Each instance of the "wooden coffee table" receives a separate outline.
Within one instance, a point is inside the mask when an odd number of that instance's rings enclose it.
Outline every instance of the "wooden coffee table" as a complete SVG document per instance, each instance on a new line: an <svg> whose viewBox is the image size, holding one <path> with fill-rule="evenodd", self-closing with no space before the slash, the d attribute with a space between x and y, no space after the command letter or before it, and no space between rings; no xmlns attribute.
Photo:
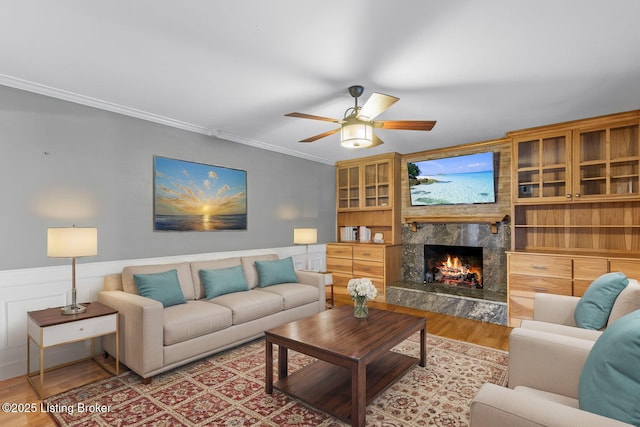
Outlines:
<svg viewBox="0 0 640 427"><path fill-rule="evenodd" d="M369 309L369 319L358 319L353 316L353 307L343 306L321 312L310 317L289 323L266 331L266 393L271 394L275 388L356 426L365 426L365 406L385 389L418 363L424 367L426 363L426 318L374 309ZM390 351L393 347L420 330L420 359ZM315 357L317 361L288 376L288 349ZM278 381L273 384L273 344L278 345Z"/></svg>

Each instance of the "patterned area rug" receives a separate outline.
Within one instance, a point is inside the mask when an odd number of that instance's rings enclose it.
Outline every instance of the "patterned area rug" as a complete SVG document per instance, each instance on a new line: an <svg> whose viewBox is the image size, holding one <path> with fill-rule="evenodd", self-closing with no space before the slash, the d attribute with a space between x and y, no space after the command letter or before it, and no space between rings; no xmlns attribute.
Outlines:
<svg viewBox="0 0 640 427"><path fill-rule="evenodd" d="M332 426L348 426L344 422L299 402L277 391L272 396L264 393L264 377L265 349L264 340L258 340L247 344L156 376L150 385L142 384L139 376L130 372L54 396L45 401L55 422L61 426ZM403 427L412 426L439 426L456 427L469 425L469 402L484 382L506 385L508 356L505 352L427 334L427 367L415 367L375 399L367 408L367 426ZM416 357L419 353L419 335L415 334L393 350ZM312 362L312 357L289 351L289 373Z"/></svg>

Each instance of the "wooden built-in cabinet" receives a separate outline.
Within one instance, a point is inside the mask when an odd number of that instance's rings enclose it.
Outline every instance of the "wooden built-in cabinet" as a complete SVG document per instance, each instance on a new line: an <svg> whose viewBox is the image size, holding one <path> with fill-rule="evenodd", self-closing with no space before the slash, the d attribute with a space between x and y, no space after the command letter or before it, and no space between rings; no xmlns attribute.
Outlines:
<svg viewBox="0 0 640 427"><path fill-rule="evenodd" d="M630 277L640 279L640 110L507 133L512 140L512 252L508 254L509 317L511 326L518 326L521 319L531 318L533 311L533 299L535 292L548 292L567 295L581 296L592 280L609 271L621 271Z"/></svg>
<svg viewBox="0 0 640 427"><path fill-rule="evenodd" d="M336 178L337 186L336 197L338 234L337 241L341 242L340 227L350 226L355 227L366 226L371 229L372 236L376 233L382 233L385 244L400 244L400 238L400 181L398 177L400 166L400 155L395 152L381 155L339 162L336 163Z"/></svg>
<svg viewBox="0 0 640 427"><path fill-rule="evenodd" d="M379 299L384 300L386 284L401 279L401 238L400 203L400 156L397 152L338 162L336 164L337 242L327 244L327 270L333 274L334 292L347 295L346 287L349 279L357 277L366 277L371 279L379 292ZM342 240L341 227L359 227L366 226L371 232L371 239L377 232L382 234L384 243L360 242L360 235L356 241Z"/></svg>

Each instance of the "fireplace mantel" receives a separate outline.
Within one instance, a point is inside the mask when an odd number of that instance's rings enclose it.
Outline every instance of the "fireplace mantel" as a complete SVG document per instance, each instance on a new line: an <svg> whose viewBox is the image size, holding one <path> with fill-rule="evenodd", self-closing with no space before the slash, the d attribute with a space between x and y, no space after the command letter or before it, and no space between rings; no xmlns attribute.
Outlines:
<svg viewBox="0 0 640 427"><path fill-rule="evenodd" d="M489 224L491 227L491 232L495 235L498 231L498 224L501 222L508 222L509 218L509 215L489 215L487 216L406 216L404 219L406 223L411 224L412 231L417 231L417 225L421 223L456 223L479 224Z"/></svg>

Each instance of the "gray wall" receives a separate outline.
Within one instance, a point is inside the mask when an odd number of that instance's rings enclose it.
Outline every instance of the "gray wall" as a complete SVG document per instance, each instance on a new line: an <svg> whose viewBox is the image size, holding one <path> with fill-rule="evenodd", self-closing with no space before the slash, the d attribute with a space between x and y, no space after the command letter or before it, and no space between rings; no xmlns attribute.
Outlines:
<svg viewBox="0 0 640 427"><path fill-rule="evenodd" d="M99 256L85 259L92 262L285 246L293 245L293 227L318 227L318 243L335 240L335 170L331 166L227 141L7 87L0 85L0 178L3 187L0 198L0 270L64 264L69 261L47 258L46 253L46 229L53 226L89 226L98 228ZM154 155L247 170L248 231L193 232L153 232L153 159Z"/></svg>

